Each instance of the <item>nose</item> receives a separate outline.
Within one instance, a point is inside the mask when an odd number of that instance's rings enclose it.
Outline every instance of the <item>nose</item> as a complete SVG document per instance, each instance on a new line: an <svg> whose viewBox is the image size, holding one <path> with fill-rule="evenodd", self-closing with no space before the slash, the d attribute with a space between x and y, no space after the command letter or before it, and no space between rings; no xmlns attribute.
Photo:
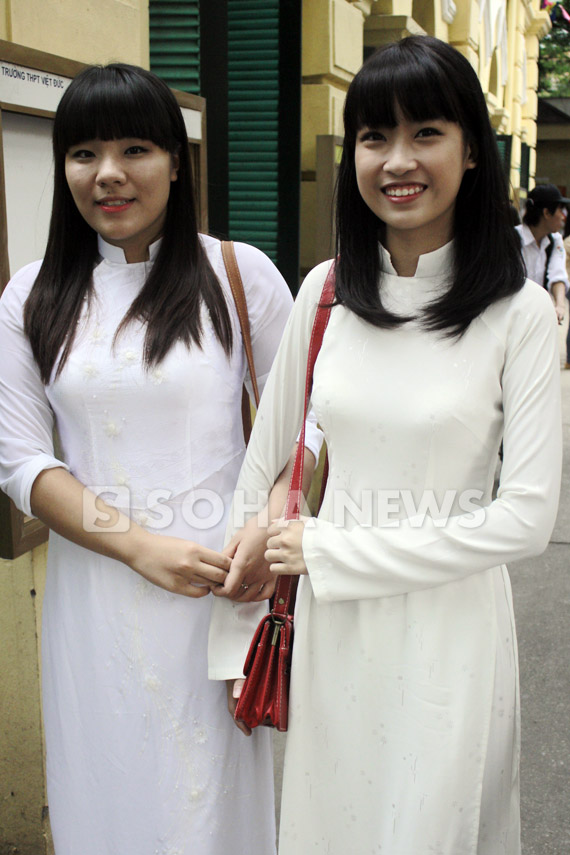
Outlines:
<svg viewBox="0 0 570 855"><path fill-rule="evenodd" d="M399 176L417 168L417 161L410 147L404 140L400 141L394 141L390 147L383 167L385 171Z"/></svg>
<svg viewBox="0 0 570 855"><path fill-rule="evenodd" d="M114 184L121 184L125 182L125 173L119 158L111 154L106 154L101 158L97 175L97 184L100 186L106 186Z"/></svg>

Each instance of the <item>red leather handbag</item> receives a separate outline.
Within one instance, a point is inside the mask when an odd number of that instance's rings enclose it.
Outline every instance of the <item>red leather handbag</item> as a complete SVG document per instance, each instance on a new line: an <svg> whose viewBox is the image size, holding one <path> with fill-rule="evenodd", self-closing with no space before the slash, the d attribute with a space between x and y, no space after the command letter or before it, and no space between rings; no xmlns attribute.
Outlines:
<svg viewBox="0 0 570 855"><path fill-rule="evenodd" d="M286 731L288 722L289 690L294 630L294 610L299 577L280 575L278 581L269 613L262 619L253 637L244 667L245 682L235 710L235 719L244 722L250 729L260 725L272 726L281 731ZM306 378L304 418L288 492L285 513L285 519L298 519L303 498L301 487L303 479L305 423L312 384L314 366L330 315L330 305L334 299L334 289L335 277L333 264L325 281L315 316L309 348Z"/></svg>

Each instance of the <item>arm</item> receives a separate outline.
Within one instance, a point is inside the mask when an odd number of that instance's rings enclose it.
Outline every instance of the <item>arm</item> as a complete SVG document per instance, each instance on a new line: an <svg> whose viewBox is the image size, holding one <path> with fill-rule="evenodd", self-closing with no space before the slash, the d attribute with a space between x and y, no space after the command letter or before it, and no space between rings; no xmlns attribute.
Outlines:
<svg viewBox="0 0 570 855"><path fill-rule="evenodd" d="M251 516L256 516L266 506L272 488L287 464L303 418L306 368L310 335L316 308L330 262L320 265L305 279L286 326L261 402L237 485L228 532L231 538ZM229 679L239 677L242 673L243 664L254 630L267 609L263 604L236 604L226 599L216 598L213 605L209 637L209 675L211 679Z"/></svg>
<svg viewBox="0 0 570 855"><path fill-rule="evenodd" d="M272 521L283 515L297 447L296 445L287 464L271 491L268 504L259 514L249 519L245 526L235 534L223 552L232 559L231 569L222 587L214 589L213 593L217 596L225 596L241 602L251 602L264 600L272 596L276 582L275 574L271 572L265 553L267 547L268 529ZM302 491L306 497L310 486L316 462L313 453L305 449Z"/></svg>
<svg viewBox="0 0 570 855"><path fill-rule="evenodd" d="M566 295L570 287L566 270L566 254L564 244L561 236L557 233L553 235L554 244L548 264L548 277L549 289L552 295L559 324L563 321L566 310Z"/></svg>
<svg viewBox="0 0 570 855"><path fill-rule="evenodd" d="M61 535L89 549L124 562L158 586L190 596L205 596L211 586L222 582L230 563L227 557L182 540L151 535L96 497L68 472L66 465L55 457L53 445L53 414L26 336L23 331L22 308L37 271L37 265L32 265L17 274L7 288L0 303L0 340L2 351L0 362L0 485L26 513L35 515Z"/></svg>
<svg viewBox="0 0 570 855"><path fill-rule="evenodd" d="M54 455L53 439L54 417L26 336L23 330L23 306L39 269L39 262L24 268L16 274L6 287L0 301L0 487L26 515L32 515L30 500L32 484L41 471L52 468L68 467Z"/></svg>
<svg viewBox="0 0 570 855"><path fill-rule="evenodd" d="M288 288L283 278L269 259L258 250L245 244L237 243L235 249L247 299L253 353L259 388L262 394L284 328L292 307L292 299ZM272 594L275 584L264 558L266 546L268 521L281 515L285 501L294 457L294 451L288 465L284 468L272 490L268 505L240 531L236 533L223 552L232 558L232 570L225 586L215 593L221 596L227 596L242 602L250 602L268 598ZM308 414L305 442L305 482L308 490L322 441L322 434L317 427L314 415ZM252 398L249 375L246 374L246 385Z"/></svg>
<svg viewBox="0 0 570 855"><path fill-rule="evenodd" d="M357 527L350 531L337 527L331 522L318 519L304 529L302 540L303 553L315 596L324 601L364 599L399 595L448 583L507 562L521 559L540 552L546 547L556 516L560 483L561 459L561 432L558 336L550 302L542 291L533 288L533 301L518 302L516 322L509 314L502 379L504 424L504 459L497 498L474 518L469 514L452 517L443 525L427 516L421 525L414 519L401 520L396 527Z"/></svg>
<svg viewBox="0 0 570 855"><path fill-rule="evenodd" d="M567 291L565 283L561 281L557 281L552 284L551 291L553 297L557 318L560 325L562 323L565 315L566 307L566 291Z"/></svg>
<svg viewBox="0 0 570 855"><path fill-rule="evenodd" d="M250 324L252 347L260 396L262 395L285 327L293 306L293 301L287 284L275 266L266 255L254 247L241 243L235 243L234 247L242 278L247 301ZM315 459L318 459L323 437L313 413L308 413L304 447L311 450ZM249 373L246 373L245 383L252 401L254 400Z"/></svg>
<svg viewBox="0 0 570 855"><path fill-rule="evenodd" d="M34 481L31 492L31 507L33 513L55 532L89 550L123 562L150 582L170 592L196 598L200 598L210 593L211 588L223 583L230 563L227 557L190 541L182 539L151 534L93 494L68 472L61 468L52 468L41 472Z"/></svg>

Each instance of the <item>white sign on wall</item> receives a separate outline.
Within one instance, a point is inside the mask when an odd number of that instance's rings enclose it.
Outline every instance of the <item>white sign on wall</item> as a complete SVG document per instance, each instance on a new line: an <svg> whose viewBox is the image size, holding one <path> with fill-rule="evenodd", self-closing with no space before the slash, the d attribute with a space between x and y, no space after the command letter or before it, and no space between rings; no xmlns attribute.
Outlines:
<svg viewBox="0 0 570 855"><path fill-rule="evenodd" d="M71 82L70 78L2 61L0 65L0 101L6 104L12 104L27 108L46 110L55 112L62 94Z"/></svg>

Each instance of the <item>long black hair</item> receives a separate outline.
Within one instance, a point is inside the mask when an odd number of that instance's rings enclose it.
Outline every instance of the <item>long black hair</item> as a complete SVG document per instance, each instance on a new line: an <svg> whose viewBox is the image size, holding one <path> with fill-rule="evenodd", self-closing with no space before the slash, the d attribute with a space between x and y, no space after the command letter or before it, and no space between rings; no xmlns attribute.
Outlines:
<svg viewBox="0 0 570 855"><path fill-rule="evenodd" d="M155 75L141 68L120 63L88 67L74 79L62 97L56 113L53 132L54 172L54 195L47 247L43 262L25 306L24 323L43 381L48 384L57 361L56 377L62 369L73 345L74 333L85 296L91 297L93 269L98 260L97 235L80 214L74 202L65 177L65 156L71 146L93 139L109 140L129 137L149 140L178 158L178 179L171 183L162 240L156 259L140 292L130 307L119 328L138 318L146 323L144 362L147 367L159 363L176 341L200 345L202 332L200 309L203 301L211 317L214 329L226 353L232 352L232 331L230 317L222 289L199 240L187 134L179 106L168 86Z"/></svg>
<svg viewBox="0 0 570 855"><path fill-rule="evenodd" d="M446 331L450 336L463 333L473 319L492 303L519 290L525 279L518 236L510 223L508 189L479 80L469 62L448 44L429 36L412 36L381 48L367 60L349 86L344 109L345 138L338 179L336 212L337 240L336 300L377 327L394 328L407 320L386 310L381 300L381 264L378 242L384 236L384 224L363 201L357 186L354 157L357 133L363 127L396 127L398 109L407 120L418 122L440 119L458 123L477 166L465 172L456 200L454 214L454 264L450 274L450 286L438 300L429 304L422 314L422 324L429 329Z"/></svg>

